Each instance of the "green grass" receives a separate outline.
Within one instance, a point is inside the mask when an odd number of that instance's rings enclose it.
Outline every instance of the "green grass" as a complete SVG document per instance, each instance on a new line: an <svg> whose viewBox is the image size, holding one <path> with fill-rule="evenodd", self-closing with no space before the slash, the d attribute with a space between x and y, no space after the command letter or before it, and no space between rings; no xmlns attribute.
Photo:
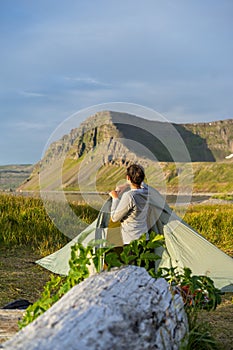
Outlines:
<svg viewBox="0 0 233 350"><path fill-rule="evenodd" d="M34 302L38 299L43 289L45 282L49 280L50 272L38 266L34 262L42 257L59 249L67 243L69 239L59 231L47 213L41 199L5 194L0 194L0 273L1 277L0 282L0 307L7 303L20 298L24 298ZM74 203L70 205L77 216L84 222L90 224L96 218L98 211L86 205L78 205ZM65 209L63 205L51 203L50 217L55 212L56 216L61 217L65 220Z"/></svg>
<svg viewBox="0 0 233 350"><path fill-rule="evenodd" d="M216 193L233 193L233 178L232 163L228 162L206 162L180 163L158 162L156 163L150 163L146 168L146 174L147 182L152 186L162 190L167 186L167 192L177 192L178 189L185 192L185 186L193 185L193 193L201 192ZM100 168L97 173L90 174L87 180L87 191L89 181L92 189L96 187L98 191L108 191L115 187L116 183L125 179L126 167L113 165L105 165ZM83 157L77 160L67 158L63 164L62 175L63 188L67 190L79 190L79 185L77 180L78 170ZM54 162L54 165L47 168L47 172L46 179L43 184L43 188L59 189L57 181L59 170ZM36 171L32 176L30 181L26 182L21 188L25 191L30 190L39 190L39 178ZM191 166L193 170L193 180L192 175Z"/></svg>
<svg viewBox="0 0 233 350"><path fill-rule="evenodd" d="M114 166L108 166L106 167L104 166L99 169L96 185L98 191L102 191L111 190L115 188L117 183L118 184L124 182L125 184L126 180L126 168L122 167Z"/></svg>
<svg viewBox="0 0 233 350"><path fill-rule="evenodd" d="M189 208L185 215L183 219L192 227L201 234L209 241L225 252L233 256L233 207L230 203L225 205L195 205ZM175 211L179 214L178 210Z"/></svg>
<svg viewBox="0 0 233 350"><path fill-rule="evenodd" d="M68 238L61 234L48 216L43 204L42 200L34 198L26 198L21 196L5 195L0 195L0 307L11 301L21 298L25 298L33 302L37 300L41 293L45 282L49 280L50 273L46 270L34 264L36 260L47 254L57 250L67 242ZM211 242L233 257L233 205L196 205L189 208L183 219L204 236ZM232 294L226 294L223 298L223 303L213 312L208 313L202 312L199 314L202 321L210 323L210 331L222 345L219 345L219 349L233 349L233 326L232 317L233 305L231 302ZM79 205L72 203L71 205L76 214L81 217L84 222L91 223L96 217L99 212L85 205ZM57 215L64 215L64 210L61 204L54 208ZM105 173L106 179L111 178L112 173L109 168L109 173ZM119 178L123 175L119 173Z"/></svg>
<svg viewBox="0 0 233 350"><path fill-rule="evenodd" d="M57 220L58 218L67 223L67 228L69 224L68 208L61 203L52 202L47 204L49 207L50 218L44 207L43 200L36 198L30 198L21 196L5 195L0 195L0 243L12 246L15 245L26 245L30 246L34 249L46 254L58 249L68 242L68 238L61 233L56 227L53 222L53 217ZM190 207L185 216L184 220L201 234L218 247L226 252L233 252L233 205L195 205ZM78 230L82 231L84 222L88 224L94 221L98 214L97 210L87 205L79 205L72 203L70 205L73 211L80 220L80 227L74 227L70 226L70 230L74 229L73 236L77 234ZM112 174L110 171L104 175L108 178ZM119 179L123 174L119 173ZM179 209L176 210L179 215Z"/></svg>
<svg viewBox="0 0 233 350"><path fill-rule="evenodd" d="M215 199L219 199L229 201L233 201L233 195L225 194L220 194L218 195L213 195L212 198Z"/></svg>
<svg viewBox="0 0 233 350"><path fill-rule="evenodd" d="M33 165L25 164L26 165L22 165L18 164L20 165L10 165L0 166L0 190L14 190L19 187L19 185L29 177L33 169Z"/></svg>
<svg viewBox="0 0 233 350"><path fill-rule="evenodd" d="M205 190L207 192L220 192L233 193L233 170L232 172L233 167L232 163L193 163L194 175L194 192L197 192Z"/></svg>
<svg viewBox="0 0 233 350"><path fill-rule="evenodd" d="M67 238L59 232L59 231L48 216L44 207L42 200L34 198L18 197L11 195L0 195L0 206L1 210L0 219L0 243L11 246L21 245L30 246L34 249L45 253L45 254L59 248L68 242Z"/></svg>
<svg viewBox="0 0 233 350"><path fill-rule="evenodd" d="M200 322L206 324L208 328L210 333L218 343L218 350L233 350L233 301L233 293L227 293L222 296L222 303L218 306L216 310L208 312L206 311L201 311L198 318Z"/></svg>
<svg viewBox="0 0 233 350"><path fill-rule="evenodd" d="M65 235L60 232L53 222L53 217L57 223L59 219L70 233L69 237L76 236L79 231L80 233L85 226L85 223L90 224L96 217L98 213L97 210L93 209L86 205L79 205L69 204L78 218L80 218L80 223L79 227L74 226L69 219L69 206L54 202L48 202L47 206L50 216L47 214L42 199L10 195L0 195L0 244L11 246L28 246L44 255L51 253L65 245L69 240Z"/></svg>

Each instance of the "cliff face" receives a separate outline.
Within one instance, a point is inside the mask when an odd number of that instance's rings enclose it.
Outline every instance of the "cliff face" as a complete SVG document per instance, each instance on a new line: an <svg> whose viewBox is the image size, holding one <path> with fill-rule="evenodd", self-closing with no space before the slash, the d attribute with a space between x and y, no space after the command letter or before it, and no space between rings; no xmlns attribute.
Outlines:
<svg viewBox="0 0 233 350"><path fill-rule="evenodd" d="M70 133L64 136L59 140L51 144L42 160L42 164L47 164L56 159L63 157L68 157L73 159L77 159L81 157L85 154L92 150L102 142L112 140L110 139L119 137L119 133L115 125L111 121L110 115L107 111L106 113L99 113L89 118L81 124L79 128L72 129Z"/></svg>
<svg viewBox="0 0 233 350"><path fill-rule="evenodd" d="M92 180L88 178L88 173L93 173L93 168L98 169L106 165L127 165L131 162L138 161L143 165L148 167L151 163L160 162L186 163L193 162L212 162L225 161L225 157L233 153L233 120L228 120L209 123L181 124L172 124L164 122L148 120L124 113L105 111L96 114L90 117L77 128L73 129L69 134L65 135L59 140L50 145L43 159L35 166L34 171L31 176L20 189L39 189L38 180L39 174L46 171L48 172L45 188L49 189L60 188L57 182L55 174L62 165L63 181L62 188L77 188L77 175L79 171L80 164L86 163L83 172L83 177L88 184Z"/></svg>
<svg viewBox="0 0 233 350"><path fill-rule="evenodd" d="M127 114L106 111L95 114L82 123L79 128L73 129L68 135L64 135L61 139L51 144L43 159L42 163L50 163L53 159L57 159L63 156L69 157L73 159L77 159L95 148L99 145L105 142L110 142L115 139L119 139L121 143L134 152L137 143L148 149L151 153L151 157L156 157L156 160L165 162L176 161L187 161L184 159L174 159L170 149L167 149L167 145L175 134L171 135L171 127L178 132L185 144L190 155L191 161L197 162L210 161L222 161L225 157L233 152L233 119L208 123L180 124L170 124L165 122L153 121L147 120ZM135 150L140 153L139 147Z"/></svg>
<svg viewBox="0 0 233 350"><path fill-rule="evenodd" d="M222 160L228 155L233 153L233 119L226 120L222 120L213 122L205 123L184 124L183 126L193 134L199 136L206 141L207 146L211 151L216 161Z"/></svg>

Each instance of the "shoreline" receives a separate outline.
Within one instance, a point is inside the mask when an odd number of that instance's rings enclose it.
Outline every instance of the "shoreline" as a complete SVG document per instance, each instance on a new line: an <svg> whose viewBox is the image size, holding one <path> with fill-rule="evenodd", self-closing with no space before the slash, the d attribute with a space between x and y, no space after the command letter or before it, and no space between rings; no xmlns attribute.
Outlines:
<svg viewBox="0 0 233 350"><path fill-rule="evenodd" d="M159 192L164 197L166 202L170 205L176 205L180 206L185 205L204 204L209 205L220 204L233 204L233 193L204 192L180 193L171 192L165 193ZM9 194L11 195L38 198L45 196L48 194L48 199L56 200L57 198L59 201L59 195L64 195L69 201L80 203L80 204L85 203L90 204L93 200L93 204L98 199L102 201L107 200L108 196L108 192L104 192L100 191L99 192L91 191L66 191L58 190L54 191L50 190L46 191L33 191L35 190L27 191L8 191L0 190L0 194ZM215 196L232 196L232 199L212 198Z"/></svg>

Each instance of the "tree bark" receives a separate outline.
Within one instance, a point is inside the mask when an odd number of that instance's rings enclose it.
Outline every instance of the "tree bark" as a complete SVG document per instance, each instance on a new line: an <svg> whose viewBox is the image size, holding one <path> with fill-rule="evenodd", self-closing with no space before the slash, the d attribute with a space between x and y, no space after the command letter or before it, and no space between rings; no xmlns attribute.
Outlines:
<svg viewBox="0 0 233 350"><path fill-rule="evenodd" d="M83 282L73 288L44 314L15 335L12 339L0 345L1 349L30 350L103 350L149 350L156 349L173 350L178 349L181 341L188 329L186 315L184 311L182 299L178 294L174 296L170 293L169 286L164 279L155 280L149 276L145 269L134 266L129 266L122 268L116 269L91 276Z"/></svg>

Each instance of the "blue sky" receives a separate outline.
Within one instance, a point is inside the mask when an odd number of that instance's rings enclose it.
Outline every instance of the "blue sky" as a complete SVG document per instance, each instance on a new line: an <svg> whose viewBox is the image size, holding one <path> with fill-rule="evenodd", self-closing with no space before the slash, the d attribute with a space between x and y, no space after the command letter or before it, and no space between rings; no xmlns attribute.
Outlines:
<svg viewBox="0 0 233 350"><path fill-rule="evenodd" d="M0 164L23 163L33 163L39 160L47 140L56 127L64 120L77 111L94 105L113 101L139 104L156 110L169 120L175 122L197 122L233 118L233 23L233 0L227 0L117 0L85 0L0 0L0 43L1 47L0 74L0 143L1 149Z"/></svg>

